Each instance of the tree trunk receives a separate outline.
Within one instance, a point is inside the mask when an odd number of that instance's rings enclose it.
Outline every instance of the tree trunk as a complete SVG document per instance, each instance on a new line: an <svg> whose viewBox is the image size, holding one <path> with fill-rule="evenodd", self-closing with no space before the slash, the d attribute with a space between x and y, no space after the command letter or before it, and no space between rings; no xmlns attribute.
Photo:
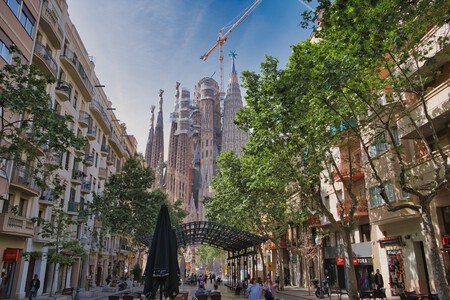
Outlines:
<svg viewBox="0 0 450 300"><path fill-rule="evenodd" d="M344 254L345 260L345 267L347 272L346 277L348 296L349 299L354 300L358 300L359 298L355 271L353 263L353 257L352 246L350 237L351 229L346 227L343 231Z"/></svg>
<svg viewBox="0 0 450 300"><path fill-rule="evenodd" d="M279 281L279 289L282 290L283 290L284 286L284 270L282 261L281 256L281 250L279 246L277 244L276 249L277 252L276 256L277 262L276 260L277 272L279 275L280 280Z"/></svg>
<svg viewBox="0 0 450 300"><path fill-rule="evenodd" d="M422 206L422 211L421 215L422 219L422 223L424 227L425 236L429 251L430 263L436 289L440 300L450 300L450 291L439 255L439 251L435 236L435 230L432 223L431 214L429 208L429 201L428 204Z"/></svg>

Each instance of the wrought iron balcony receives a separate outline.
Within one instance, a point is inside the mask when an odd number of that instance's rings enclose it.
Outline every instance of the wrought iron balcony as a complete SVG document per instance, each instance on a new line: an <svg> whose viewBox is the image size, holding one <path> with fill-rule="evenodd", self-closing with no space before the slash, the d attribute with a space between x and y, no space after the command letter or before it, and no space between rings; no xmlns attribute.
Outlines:
<svg viewBox="0 0 450 300"><path fill-rule="evenodd" d="M32 196L38 196L40 192L40 188L36 183L32 176L32 172L24 166L14 166L11 181L11 186L15 188L20 190L20 191Z"/></svg>
<svg viewBox="0 0 450 300"><path fill-rule="evenodd" d="M57 94L62 101L66 101L70 100L72 88L71 84L67 82L62 80L58 80L57 85L55 90L56 96Z"/></svg>
<svg viewBox="0 0 450 300"><path fill-rule="evenodd" d="M51 54L46 47L42 44L38 42L36 42L34 51L33 62L40 67L42 71L46 74L48 74L52 75L56 78L58 71L58 66L55 60L52 56Z"/></svg>
<svg viewBox="0 0 450 300"><path fill-rule="evenodd" d="M67 48L63 48L65 49L61 55L61 61L65 66L69 72L71 72L72 76L84 97L85 101L90 101L93 90L93 86L88 77L81 63L74 52Z"/></svg>
<svg viewBox="0 0 450 300"><path fill-rule="evenodd" d="M105 134L108 135L111 131L111 124L109 120L108 116L104 108L98 100L92 99L90 104L89 107L92 114L95 118Z"/></svg>
<svg viewBox="0 0 450 300"><path fill-rule="evenodd" d="M44 1L42 11L41 17L41 21L40 21L38 26L43 27L43 31L47 33L46 34L48 39L56 49L60 49L62 45L63 39L63 33L60 25L60 21L56 12L49 5L48 1Z"/></svg>

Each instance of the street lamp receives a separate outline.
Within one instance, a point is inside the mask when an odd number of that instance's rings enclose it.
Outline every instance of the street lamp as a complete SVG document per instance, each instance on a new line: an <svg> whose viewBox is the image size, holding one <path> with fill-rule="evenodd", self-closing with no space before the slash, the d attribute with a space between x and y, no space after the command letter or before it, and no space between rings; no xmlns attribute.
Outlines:
<svg viewBox="0 0 450 300"><path fill-rule="evenodd" d="M324 298L322 285L322 281L321 264L321 259L320 255L321 251L321 247L322 239L318 236L316 236L315 241L315 242L318 247L317 246L318 252L318 264L319 282L319 298Z"/></svg>
<svg viewBox="0 0 450 300"><path fill-rule="evenodd" d="M77 284L77 288L76 293L74 297L74 300L80 300L79 294L81 282L82 270L82 266L81 264L82 260L80 255L78 258L79 262L78 277ZM84 246L86 244L87 240L87 238L83 235L80 239L80 243Z"/></svg>

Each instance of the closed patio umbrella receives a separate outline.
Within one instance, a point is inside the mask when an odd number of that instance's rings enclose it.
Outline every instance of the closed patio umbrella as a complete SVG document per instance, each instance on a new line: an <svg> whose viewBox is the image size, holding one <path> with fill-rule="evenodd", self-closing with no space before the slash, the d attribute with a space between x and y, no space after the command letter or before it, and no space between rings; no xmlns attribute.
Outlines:
<svg viewBox="0 0 450 300"><path fill-rule="evenodd" d="M179 271L177 257L177 243L175 231L172 229L168 209L166 205L162 205L159 213L157 222L151 243L149 243L149 252L145 274L144 294L147 299L154 299L158 288L160 289L160 298L161 300L164 292L164 297L169 297L172 299L179 293L178 280Z"/></svg>

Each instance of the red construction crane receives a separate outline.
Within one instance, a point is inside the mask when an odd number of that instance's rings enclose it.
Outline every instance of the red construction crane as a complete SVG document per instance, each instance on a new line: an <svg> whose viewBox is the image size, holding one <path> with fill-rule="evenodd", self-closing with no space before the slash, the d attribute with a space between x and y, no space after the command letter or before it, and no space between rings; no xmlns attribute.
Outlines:
<svg viewBox="0 0 450 300"><path fill-rule="evenodd" d="M219 46L219 62L220 84L220 97L222 98L224 94L224 90L223 67L223 45L226 41L228 36L233 32L235 28L243 22L249 15L263 0L256 0L241 16L228 30L223 36L222 33L227 27L220 29L218 38L216 43L203 55L201 57L202 60L206 61L209 55Z"/></svg>

